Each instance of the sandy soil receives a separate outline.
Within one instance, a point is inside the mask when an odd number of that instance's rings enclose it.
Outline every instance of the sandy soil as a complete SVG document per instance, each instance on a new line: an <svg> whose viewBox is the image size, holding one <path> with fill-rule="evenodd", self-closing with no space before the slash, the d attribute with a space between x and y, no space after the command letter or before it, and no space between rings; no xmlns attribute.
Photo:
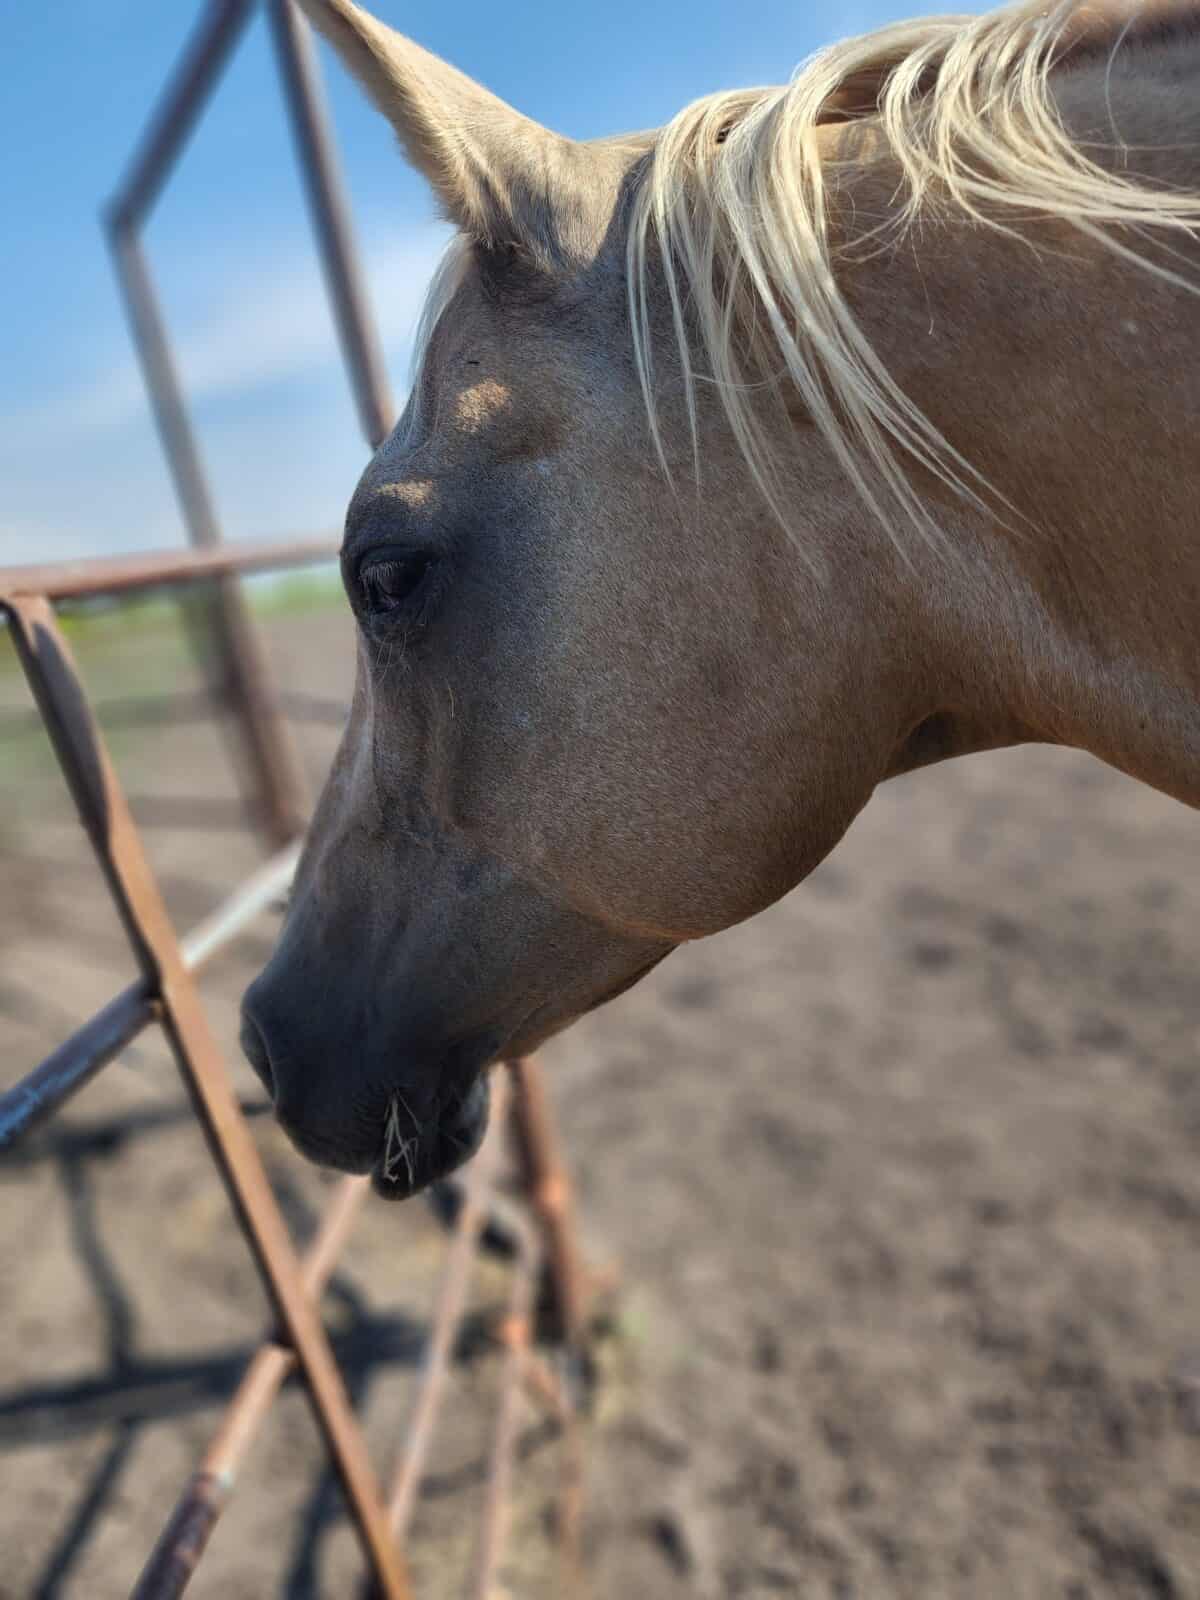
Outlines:
<svg viewBox="0 0 1200 1600"><path fill-rule="evenodd" d="M587 1543L594 1596L1200 1597L1200 1123L1197 824L1193 814L1073 753L1028 750L952 764L888 786L809 883L755 922L676 955L641 987L558 1042L547 1057L574 1161L589 1248L624 1274L590 1438ZM262 1296L163 1048L146 1034L21 1155L0 1164L0 1597L125 1595L263 1325ZM0 1083L8 1084L133 973L46 754L20 721L20 685L0 663ZM199 1596L353 1595L358 1562L299 1392L279 1405L191 1591ZM424 1207L372 1205L359 1227L328 1308L381 1467L400 1427L443 1240ZM114 726L114 745L180 926L196 920L254 861L217 733L179 720L149 733ZM421 1597L461 1593L498 1359L483 1336L467 1337L413 1544ZM530 1413L505 1592L517 1598L561 1592L547 1536L559 1457ZM289 689L337 699L347 690L349 639L341 615L313 613L271 623L271 644ZM191 672L165 636L143 629L90 647L88 673L110 693L187 687ZM232 1062L236 996L271 944L266 917L206 976L205 991ZM292 1223L308 1228L325 1183L260 1119L255 1130ZM314 779L330 756L332 727L302 729ZM479 1313L498 1303L504 1279L487 1267L475 1294Z"/></svg>

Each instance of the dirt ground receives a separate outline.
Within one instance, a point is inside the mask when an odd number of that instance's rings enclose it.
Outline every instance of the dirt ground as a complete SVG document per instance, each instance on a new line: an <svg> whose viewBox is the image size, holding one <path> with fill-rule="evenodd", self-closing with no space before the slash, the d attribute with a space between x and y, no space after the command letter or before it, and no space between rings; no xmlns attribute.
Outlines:
<svg viewBox="0 0 1200 1600"><path fill-rule="evenodd" d="M951 764L887 786L810 882L754 922L677 954L636 990L556 1043L547 1056L593 1255L619 1261L622 1279L589 1441L588 1593L606 1597L1200 1597L1200 879L1195 815L1074 753L1027 749ZM0 1174L0 1597L125 1595L265 1321L258 1285L163 1048L147 1033ZM0 1085L8 1085L133 974L120 936L6 658L0 668ZM300 1393L279 1404L190 1592L200 1597L353 1596L359 1563ZM333 1288L328 1314L382 1470L402 1420L444 1240L425 1206L370 1204ZM149 732L113 724L113 743L180 926L200 917L255 860L217 732L179 717ZM420 1600L462 1593L499 1357L477 1336L466 1338L414 1538ZM560 1462L555 1441L529 1412L504 1592L516 1600L562 1593L547 1536ZM268 637L288 690L340 701L351 665L343 616L323 608L274 617ZM110 695L188 687L190 671L166 631L148 626L86 640L88 679ZM236 996L269 950L274 921L265 916L204 979L212 1016L235 1064ZM328 1181L302 1164L263 1118L255 1130L290 1219L303 1232ZM310 720L300 730L314 780L330 757L335 727ZM480 1314L497 1304L504 1278L487 1266L475 1292Z"/></svg>

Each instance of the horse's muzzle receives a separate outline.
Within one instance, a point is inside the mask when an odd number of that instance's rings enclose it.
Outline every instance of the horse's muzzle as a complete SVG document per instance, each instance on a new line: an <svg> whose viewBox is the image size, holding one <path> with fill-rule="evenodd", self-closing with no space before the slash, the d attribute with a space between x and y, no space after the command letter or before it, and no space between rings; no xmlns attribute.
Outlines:
<svg viewBox="0 0 1200 1600"><path fill-rule="evenodd" d="M486 1131L490 1092L482 1066L495 1052L495 1040L489 1035L453 1051L440 1063L423 1091L413 1083L379 1091L377 1115L364 1122L361 1109L352 1126L334 1113L341 1095L314 1095L310 1088L319 1081L312 1072L300 1072L286 1055L276 1064L263 1024L244 1003L240 1040L244 1053L270 1095L279 1124L300 1153L317 1164L347 1173L371 1173L374 1192L389 1200L406 1199L453 1171L475 1153Z"/></svg>

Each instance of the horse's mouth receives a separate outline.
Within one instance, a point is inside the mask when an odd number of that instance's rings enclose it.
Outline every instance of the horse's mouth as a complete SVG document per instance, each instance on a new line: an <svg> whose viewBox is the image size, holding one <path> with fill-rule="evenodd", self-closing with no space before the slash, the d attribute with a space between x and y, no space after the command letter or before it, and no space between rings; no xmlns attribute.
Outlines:
<svg viewBox="0 0 1200 1600"><path fill-rule="evenodd" d="M454 1171L476 1154L487 1129L490 1098L487 1068L479 1072L465 1093L456 1094L449 1104L425 1118L415 1117L401 1093L394 1094L388 1107L381 1150L371 1170L372 1189L382 1198L394 1201L408 1199ZM574 1014L549 1020L556 1008L548 1005L538 1009L525 1021L519 1046L504 1050L506 1054L524 1054L575 1020ZM584 1009L590 1010L630 988L669 952L664 951L629 977L624 978Z"/></svg>
<svg viewBox="0 0 1200 1600"><path fill-rule="evenodd" d="M487 1074L481 1073L467 1092L439 1113L421 1121L413 1117L402 1095L394 1095L389 1105L380 1155L371 1173L372 1189L382 1198L394 1201L408 1199L465 1163L478 1150L487 1128L490 1096Z"/></svg>

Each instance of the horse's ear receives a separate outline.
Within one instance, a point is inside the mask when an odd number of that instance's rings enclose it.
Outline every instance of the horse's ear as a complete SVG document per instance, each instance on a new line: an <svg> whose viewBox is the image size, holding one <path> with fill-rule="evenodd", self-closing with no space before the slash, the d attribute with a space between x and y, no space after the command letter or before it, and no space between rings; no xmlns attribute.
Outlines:
<svg viewBox="0 0 1200 1600"><path fill-rule="evenodd" d="M303 10L330 42L398 133L408 159L429 180L449 219L486 244L518 243L548 267L570 255L574 241L564 235L564 218L578 219L581 147L529 120L456 69L382 23L350 0L299 0Z"/></svg>

